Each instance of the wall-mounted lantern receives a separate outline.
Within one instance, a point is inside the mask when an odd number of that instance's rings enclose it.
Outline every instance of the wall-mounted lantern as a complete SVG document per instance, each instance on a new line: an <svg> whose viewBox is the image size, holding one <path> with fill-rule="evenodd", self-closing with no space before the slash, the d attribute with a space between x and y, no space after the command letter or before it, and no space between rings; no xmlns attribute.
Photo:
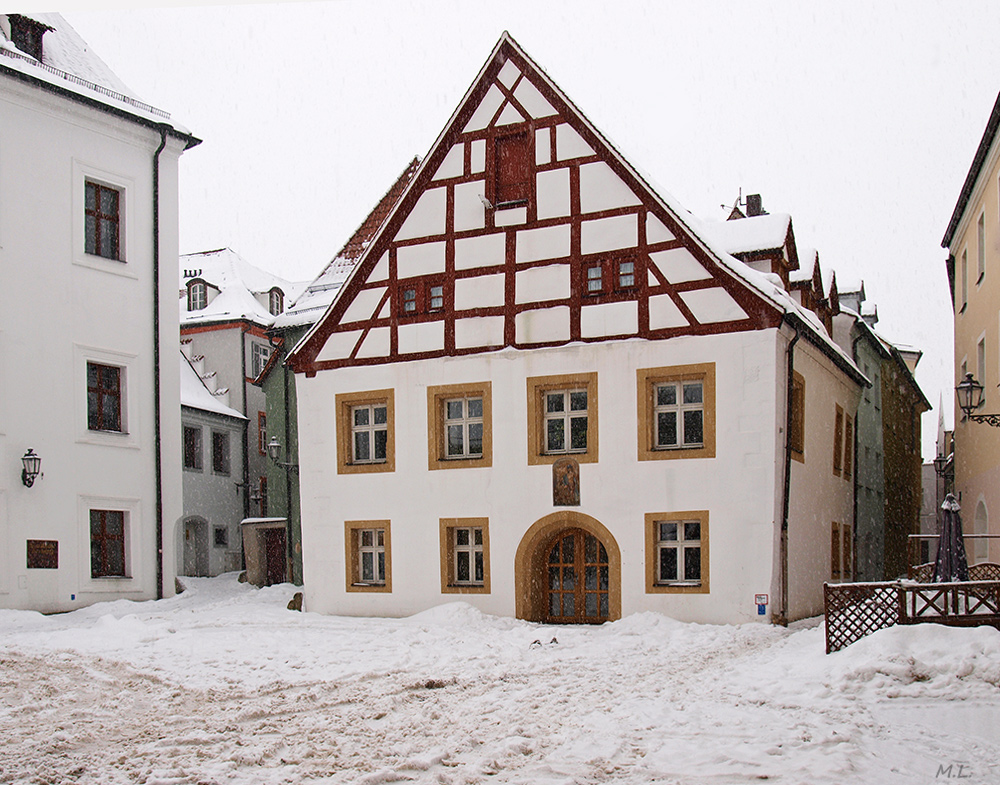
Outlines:
<svg viewBox="0 0 1000 785"><path fill-rule="evenodd" d="M41 459L31 448L21 457L23 467L21 479L24 485L29 488L33 486L35 479L41 475L40 471Z"/></svg>
<svg viewBox="0 0 1000 785"><path fill-rule="evenodd" d="M275 435L270 441L267 446L267 452L273 463L278 466L297 475L299 471L298 465L280 461L282 446Z"/></svg>
<svg viewBox="0 0 1000 785"><path fill-rule="evenodd" d="M978 423L985 423L994 427L1000 427L1000 414L973 414L984 404L984 386L974 379L972 372L968 372L963 380L956 387L959 408L963 413L965 419Z"/></svg>

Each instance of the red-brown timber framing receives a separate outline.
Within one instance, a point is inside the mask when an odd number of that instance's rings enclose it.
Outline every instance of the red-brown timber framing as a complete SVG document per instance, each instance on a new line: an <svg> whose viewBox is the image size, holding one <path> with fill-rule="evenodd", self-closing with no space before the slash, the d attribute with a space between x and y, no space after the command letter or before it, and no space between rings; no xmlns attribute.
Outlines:
<svg viewBox="0 0 1000 785"><path fill-rule="evenodd" d="M493 351L509 346L525 349L637 337L658 341L680 335L712 334L778 328L784 311L735 276L657 195L506 32L479 75L333 303L287 360L294 371L312 376L318 371L348 366L373 365ZM497 177L493 153L497 137L525 131L532 175L549 169L568 168L570 181L570 216L539 220L534 184L529 189L525 223L497 227L495 209L486 209L484 228L461 231L454 230L455 185L485 179L486 198L492 202ZM403 316L399 304L402 288L397 274L396 247L443 241L445 250L445 273L406 279L408 284L430 277L444 285L443 311ZM637 196L641 204L582 214L580 195L580 166L602 160ZM541 303L515 302L515 272L560 263L571 265L571 296ZM583 254L581 248L582 221L631 214L635 214L638 228L637 246L630 250ZM581 309L584 303L627 301L637 302L638 330L632 333L591 338L581 336ZM516 314L541 307L570 307L570 333L568 339L542 343L519 344L515 337ZM448 188L444 234L405 240L394 239L415 203L433 181L433 188ZM570 223L570 253L566 257L517 264L515 257L516 231ZM585 263L634 254L636 284L630 291L609 293L596 298L586 296ZM748 315L744 320L717 323L699 323L679 295L683 292L721 286ZM455 280L492 273L504 275L505 305L455 312L454 299ZM506 231L504 263L458 271L455 266L455 242L465 238L494 234ZM712 277L671 285L649 261L649 253L685 247ZM455 319L498 315L504 318L504 344L457 349L455 345ZM397 325L433 321L444 322L444 346L437 350L403 354L398 353ZM493 125L506 103L502 100L491 120L483 130L467 132L463 130L489 90L494 85L527 121L497 127ZM649 326L649 297L666 293L690 324L680 327L652 330ZM555 126L566 123L596 152L590 155L557 162ZM552 106L557 114L537 120L513 97L520 81L531 75L530 81ZM340 324L345 312L358 293L366 289L386 289L372 317L359 322ZM360 336L349 358L320 361L316 359L332 333L358 331ZM359 358L355 355L371 329L389 327L389 356ZM465 142L463 174L449 179L432 180L454 144ZM676 239L654 243L646 242L646 215L657 217ZM508 89L496 77L507 60L511 60L522 73ZM536 144L543 129L549 130L549 164L536 164ZM485 144L485 172L472 173L472 140ZM370 273L388 251L388 279L367 284ZM652 271L656 282L650 283L646 270Z"/></svg>

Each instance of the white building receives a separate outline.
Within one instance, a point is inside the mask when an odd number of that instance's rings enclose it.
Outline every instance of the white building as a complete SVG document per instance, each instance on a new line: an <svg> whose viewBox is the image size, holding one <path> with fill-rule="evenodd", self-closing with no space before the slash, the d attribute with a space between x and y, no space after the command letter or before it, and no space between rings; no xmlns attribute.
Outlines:
<svg viewBox="0 0 1000 785"><path fill-rule="evenodd" d="M266 332L276 316L284 312L286 300L290 301L305 288L306 283L293 283L250 264L229 248L183 255L179 260L179 311L181 340L185 353L199 370L203 381L218 400L236 410L249 421L246 433L238 448L241 452L240 496L244 517L267 515L266 399L263 390L254 383L268 363L273 350Z"/></svg>
<svg viewBox="0 0 1000 785"><path fill-rule="evenodd" d="M293 351L289 363L296 373L305 601L308 610L344 614L405 615L459 597L487 612L549 622L598 622L647 609L702 623L793 619L822 612L822 582L844 576L854 512L850 431L864 379L814 313L800 306L788 292L788 270L760 272L726 253L685 209L639 174L506 33L328 310Z"/></svg>
<svg viewBox="0 0 1000 785"><path fill-rule="evenodd" d="M241 569L242 559L240 523L243 518L243 445L247 424L246 417L225 404L206 387L199 373L182 349L180 356L180 385L182 424L183 474L183 519L176 529L178 561L178 574L188 576L212 576Z"/></svg>
<svg viewBox="0 0 1000 785"><path fill-rule="evenodd" d="M175 275L178 223L178 157L199 141L164 113L136 99L58 14L0 15L0 278L3 282L0 322L0 606L58 611L117 597L144 599L173 593L176 564L171 533L181 515L180 426ZM22 457L30 451L41 458L40 474L30 487L22 477Z"/></svg>

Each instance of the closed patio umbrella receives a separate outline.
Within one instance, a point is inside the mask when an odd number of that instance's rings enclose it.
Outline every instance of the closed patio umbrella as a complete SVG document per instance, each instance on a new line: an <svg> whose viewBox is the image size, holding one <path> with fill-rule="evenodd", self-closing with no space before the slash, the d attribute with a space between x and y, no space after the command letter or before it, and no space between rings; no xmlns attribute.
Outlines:
<svg viewBox="0 0 1000 785"><path fill-rule="evenodd" d="M943 515L933 576L933 582L956 582L969 580L968 561L963 539L959 503L955 496L949 493L942 504Z"/></svg>

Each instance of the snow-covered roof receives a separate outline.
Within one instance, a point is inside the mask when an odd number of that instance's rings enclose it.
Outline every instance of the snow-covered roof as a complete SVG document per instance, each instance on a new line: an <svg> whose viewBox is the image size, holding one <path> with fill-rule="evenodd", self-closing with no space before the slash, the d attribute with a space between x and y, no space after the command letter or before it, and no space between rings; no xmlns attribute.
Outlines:
<svg viewBox="0 0 1000 785"><path fill-rule="evenodd" d="M787 213L772 213L735 220L705 222L703 226L719 248L732 255L783 248L786 240L792 217Z"/></svg>
<svg viewBox="0 0 1000 785"><path fill-rule="evenodd" d="M312 324L322 315L334 299L349 275L412 178L420 163L419 157L415 157L341 249L289 308L274 320L273 327L278 329Z"/></svg>
<svg viewBox="0 0 1000 785"><path fill-rule="evenodd" d="M223 403L211 393L202 380L183 352L179 352L180 358L180 391L181 405L186 407L245 420L246 418L239 412Z"/></svg>
<svg viewBox="0 0 1000 785"><path fill-rule="evenodd" d="M184 126L171 119L169 113L145 103L121 81L59 13L20 14L49 28L43 37L42 62L17 48L8 35L9 25L0 25L0 72L13 72L89 102L95 102L127 114L146 124L165 124L187 140L189 147L199 143Z"/></svg>
<svg viewBox="0 0 1000 785"><path fill-rule="evenodd" d="M181 326L239 319L247 320L264 327L270 326L275 318L268 309L266 296L259 299L254 295L265 295L275 288L280 289L286 301L291 301L305 289L306 282L292 282L252 265L229 248L183 255L179 259L179 305ZM203 280L218 291L203 310L187 311L186 286L193 279Z"/></svg>
<svg viewBox="0 0 1000 785"><path fill-rule="evenodd" d="M815 267L818 262L818 253L817 249L810 247L800 247L798 250L798 256L800 265L799 269L790 271L789 276L790 283L800 283L810 281L814 275Z"/></svg>

